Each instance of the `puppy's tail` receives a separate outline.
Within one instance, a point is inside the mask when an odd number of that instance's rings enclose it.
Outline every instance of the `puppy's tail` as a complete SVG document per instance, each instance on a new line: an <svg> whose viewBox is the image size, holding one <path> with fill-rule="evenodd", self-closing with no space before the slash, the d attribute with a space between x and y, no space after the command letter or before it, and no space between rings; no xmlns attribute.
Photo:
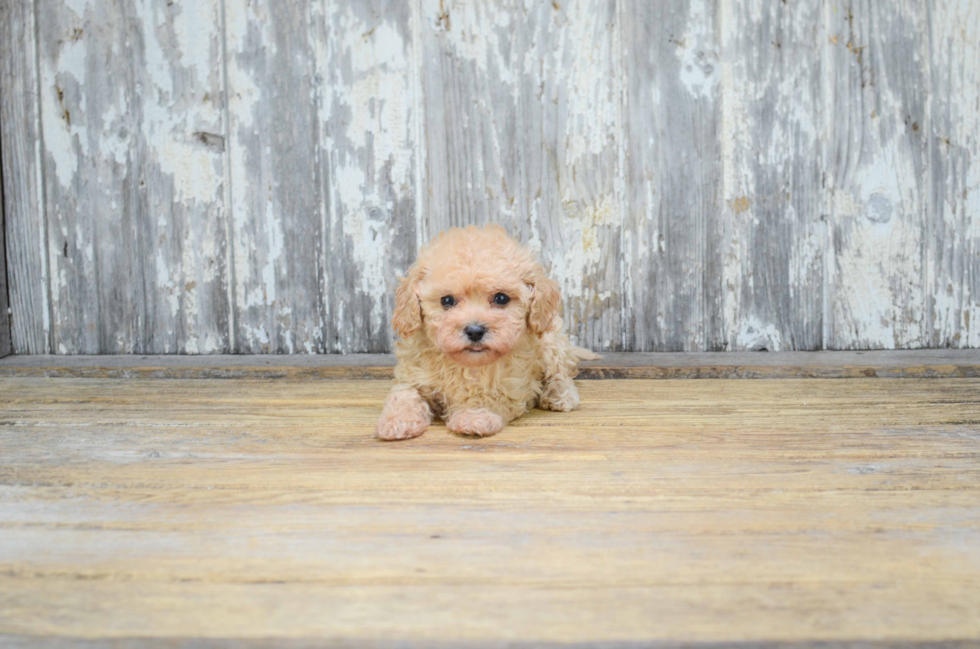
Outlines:
<svg viewBox="0 0 980 649"><path fill-rule="evenodd" d="M601 356L589 350L583 348L577 347L572 347L572 353L578 361L591 360L599 360Z"/></svg>

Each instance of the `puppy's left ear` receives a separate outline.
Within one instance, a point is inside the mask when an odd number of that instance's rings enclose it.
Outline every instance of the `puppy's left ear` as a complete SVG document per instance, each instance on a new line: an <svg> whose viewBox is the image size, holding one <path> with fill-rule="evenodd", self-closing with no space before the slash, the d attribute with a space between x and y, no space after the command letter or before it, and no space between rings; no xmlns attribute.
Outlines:
<svg viewBox="0 0 980 649"><path fill-rule="evenodd" d="M421 327L422 321L421 305L418 296L419 285L425 273L420 264L416 263L409 271L408 276L400 279L400 284L396 292L394 310L392 316L392 327L401 339L406 339Z"/></svg>
<svg viewBox="0 0 980 649"><path fill-rule="evenodd" d="M531 291L531 300L528 315L528 324L531 331L539 336L545 333L557 330L561 324L557 317L561 298L557 282L547 277L540 265L536 265L532 280L528 284Z"/></svg>

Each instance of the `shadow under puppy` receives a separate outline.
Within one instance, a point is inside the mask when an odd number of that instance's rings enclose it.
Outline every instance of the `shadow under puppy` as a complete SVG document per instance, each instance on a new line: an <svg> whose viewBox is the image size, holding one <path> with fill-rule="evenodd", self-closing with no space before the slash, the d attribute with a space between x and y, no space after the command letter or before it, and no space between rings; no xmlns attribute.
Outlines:
<svg viewBox="0 0 980 649"><path fill-rule="evenodd" d="M579 405L579 396L573 380L581 360L599 358L592 352L573 346L562 330L562 321L558 314L560 296L557 283L547 277L532 252L514 240L500 226L454 228L440 234L424 249L397 290L392 325L401 339L396 346L395 384L385 402L375 433L384 440L408 439L421 435L436 416L440 416L454 433L482 436L495 435L509 422L534 407L556 411L571 411Z"/></svg>

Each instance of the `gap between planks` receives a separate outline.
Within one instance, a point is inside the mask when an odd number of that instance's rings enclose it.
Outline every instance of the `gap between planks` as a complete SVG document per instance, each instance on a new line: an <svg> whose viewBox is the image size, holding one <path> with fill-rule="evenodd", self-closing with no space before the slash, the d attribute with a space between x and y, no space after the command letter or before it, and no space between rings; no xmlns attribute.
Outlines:
<svg viewBox="0 0 980 649"><path fill-rule="evenodd" d="M661 353L608 353L599 360L583 362L578 378L583 380L602 379L685 379L708 378L718 379L865 378L980 378L980 349L944 350L880 351ZM151 378L221 378L350 380L361 379L390 380L395 362L393 355L375 354L350 355L210 355L14 356L0 359L0 377Z"/></svg>

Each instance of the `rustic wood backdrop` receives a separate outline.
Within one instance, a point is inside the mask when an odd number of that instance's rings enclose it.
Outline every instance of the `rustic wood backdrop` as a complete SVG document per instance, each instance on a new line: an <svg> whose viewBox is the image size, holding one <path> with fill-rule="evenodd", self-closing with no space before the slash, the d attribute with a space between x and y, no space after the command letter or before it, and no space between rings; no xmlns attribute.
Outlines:
<svg viewBox="0 0 980 649"><path fill-rule="evenodd" d="M384 352L391 349L390 315L395 278L412 262L418 245L446 226L499 222L536 248L564 289L566 323L581 344L600 350L710 350L956 347L980 346L980 6L976 0L497 0L6 0L0 7L3 175L13 347L18 353Z"/></svg>

